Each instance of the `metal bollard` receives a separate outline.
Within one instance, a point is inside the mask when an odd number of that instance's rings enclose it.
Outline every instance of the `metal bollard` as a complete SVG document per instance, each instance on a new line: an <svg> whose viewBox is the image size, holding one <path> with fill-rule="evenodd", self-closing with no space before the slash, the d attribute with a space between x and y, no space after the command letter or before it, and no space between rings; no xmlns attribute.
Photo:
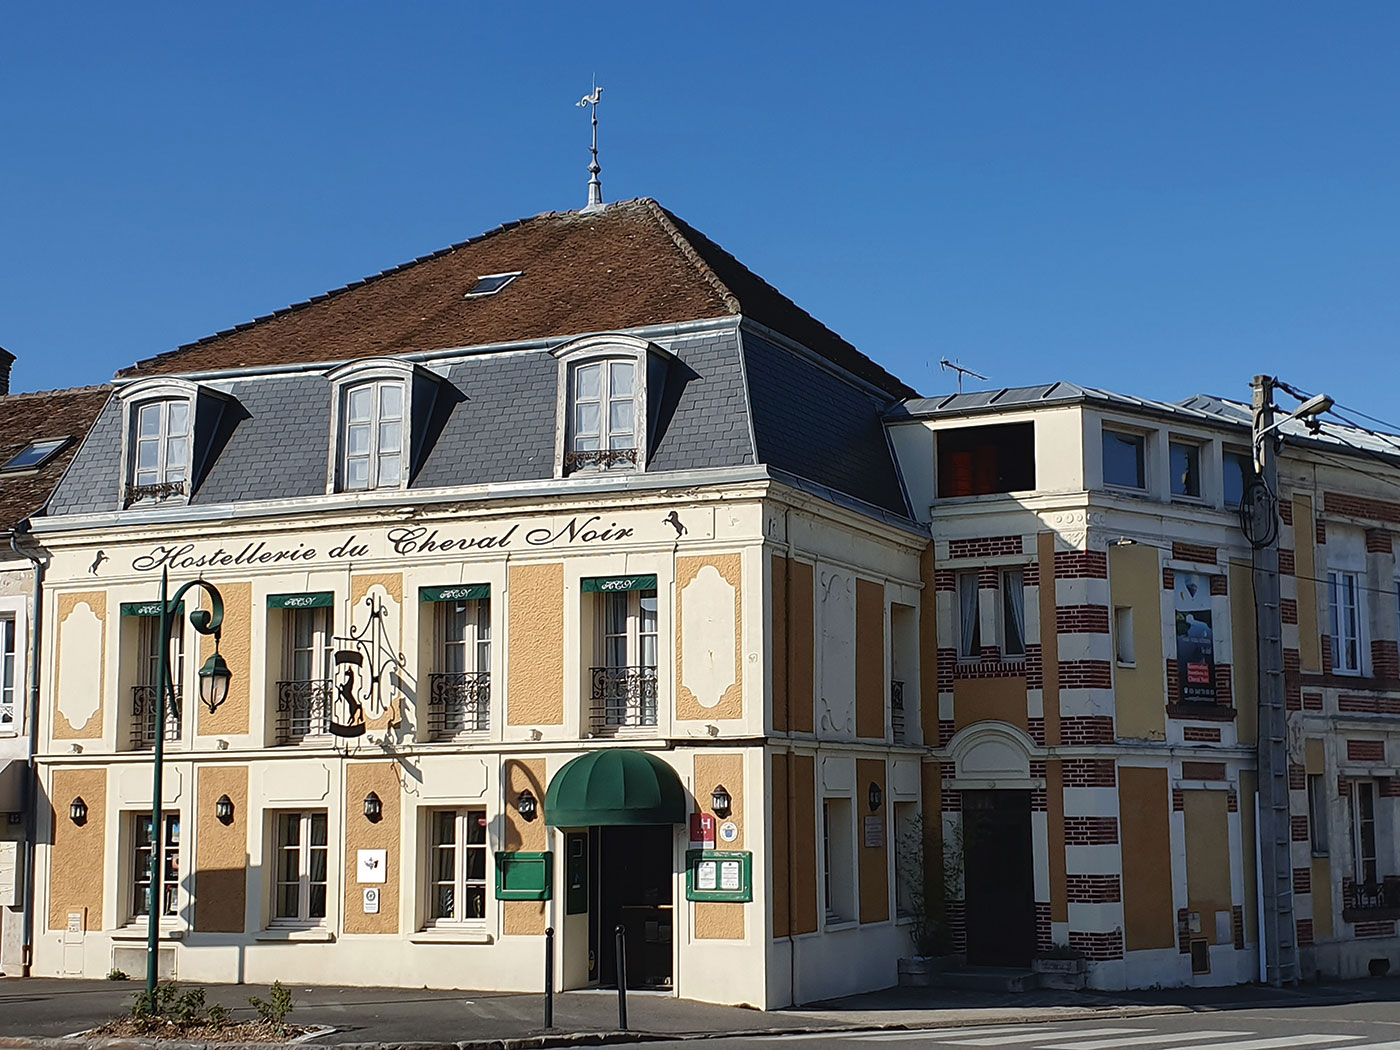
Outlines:
<svg viewBox="0 0 1400 1050"><path fill-rule="evenodd" d="M544 1029L547 1031L553 1029L554 941L555 932L552 926L545 930L545 953L544 1000Z"/></svg>
<svg viewBox="0 0 1400 1050"><path fill-rule="evenodd" d="M627 978L625 936L625 926L619 924L615 931L616 953L616 963L618 990L619 1031L628 1031L626 995Z"/></svg>

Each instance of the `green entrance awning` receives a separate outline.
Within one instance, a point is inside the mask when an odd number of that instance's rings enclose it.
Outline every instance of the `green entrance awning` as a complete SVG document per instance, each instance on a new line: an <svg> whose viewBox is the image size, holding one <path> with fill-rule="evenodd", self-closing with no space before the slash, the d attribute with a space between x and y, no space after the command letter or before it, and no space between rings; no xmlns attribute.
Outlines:
<svg viewBox="0 0 1400 1050"><path fill-rule="evenodd" d="M597 825L644 825L685 823L688 810L685 791L672 767L652 754L630 749L613 747L590 752L570 761L554 775L547 789L544 811L546 824L559 827L585 827Z"/></svg>
<svg viewBox="0 0 1400 1050"><path fill-rule="evenodd" d="M657 586L657 576L653 574L631 576L582 579L581 593L614 592L621 592L647 590L655 590Z"/></svg>
<svg viewBox="0 0 1400 1050"><path fill-rule="evenodd" d="M129 602L123 602L120 606L120 616L157 617L161 616L162 603L157 599L156 601L135 603ZM175 615L179 617L184 615L184 602L180 601L175 610Z"/></svg>
<svg viewBox="0 0 1400 1050"><path fill-rule="evenodd" d="M489 599L491 587L487 584L459 584L445 587L420 587L419 594L420 603L460 602Z"/></svg>
<svg viewBox="0 0 1400 1050"><path fill-rule="evenodd" d="M293 609L330 607L334 605L334 592L302 592L296 593L268 595L267 604L268 609Z"/></svg>

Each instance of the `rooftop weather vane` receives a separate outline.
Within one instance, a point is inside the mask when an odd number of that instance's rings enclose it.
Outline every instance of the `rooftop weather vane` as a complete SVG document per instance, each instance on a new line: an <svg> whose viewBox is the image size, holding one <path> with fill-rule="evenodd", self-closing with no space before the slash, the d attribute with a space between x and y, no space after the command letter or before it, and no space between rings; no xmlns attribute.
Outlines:
<svg viewBox="0 0 1400 1050"><path fill-rule="evenodd" d="M588 204L584 211L600 209L603 205L599 174L601 169L598 163L597 134L597 107L604 90L597 85L595 77L592 93L583 97L576 105L580 107L591 106L592 127L591 162L589 167L590 175Z"/></svg>
<svg viewBox="0 0 1400 1050"><path fill-rule="evenodd" d="M989 378L974 371L960 366L956 361L950 361L945 358L940 360L940 367L944 370L952 370L956 372L958 376L958 393L962 394L962 382L965 375L981 380L985 381Z"/></svg>

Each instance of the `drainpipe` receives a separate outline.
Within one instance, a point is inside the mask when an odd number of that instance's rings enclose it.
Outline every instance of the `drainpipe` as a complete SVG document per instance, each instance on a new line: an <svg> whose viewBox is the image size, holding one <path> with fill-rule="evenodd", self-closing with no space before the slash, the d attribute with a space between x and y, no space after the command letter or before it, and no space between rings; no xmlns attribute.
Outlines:
<svg viewBox="0 0 1400 1050"><path fill-rule="evenodd" d="M792 671L792 649L794 639L792 589L793 563L793 548L790 524L790 508L785 508L784 515L786 549L785 594L785 641L784 652L787 718L787 730L789 745L786 765L787 793L787 906L790 949L790 996L793 1006L798 1005L796 992L798 971L794 897L795 889L796 852L795 765L796 754L793 748L793 720L791 675Z"/></svg>
<svg viewBox="0 0 1400 1050"><path fill-rule="evenodd" d="M31 604L28 662L30 685L26 716L28 733L27 775L24 780L23 806L24 822L24 894L22 918L22 977L29 978L33 960L35 854L36 850L38 791L36 756L38 740L40 684L41 673L40 650L42 627L42 598L45 563L43 556L22 547L19 541L27 523L22 521L10 534L11 548L34 565L34 583Z"/></svg>

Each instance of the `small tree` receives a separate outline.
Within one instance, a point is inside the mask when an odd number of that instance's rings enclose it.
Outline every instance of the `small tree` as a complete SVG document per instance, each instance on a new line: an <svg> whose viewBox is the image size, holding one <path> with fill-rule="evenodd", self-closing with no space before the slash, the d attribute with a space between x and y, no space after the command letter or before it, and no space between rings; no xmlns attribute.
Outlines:
<svg viewBox="0 0 1400 1050"><path fill-rule="evenodd" d="M910 934L917 955L926 957L951 954L954 946L951 930L947 922L946 903L960 898L962 890L962 843L960 827L945 839L937 832L942 829L926 827L923 816L916 814L896 844L897 876L904 891L913 922Z"/></svg>

